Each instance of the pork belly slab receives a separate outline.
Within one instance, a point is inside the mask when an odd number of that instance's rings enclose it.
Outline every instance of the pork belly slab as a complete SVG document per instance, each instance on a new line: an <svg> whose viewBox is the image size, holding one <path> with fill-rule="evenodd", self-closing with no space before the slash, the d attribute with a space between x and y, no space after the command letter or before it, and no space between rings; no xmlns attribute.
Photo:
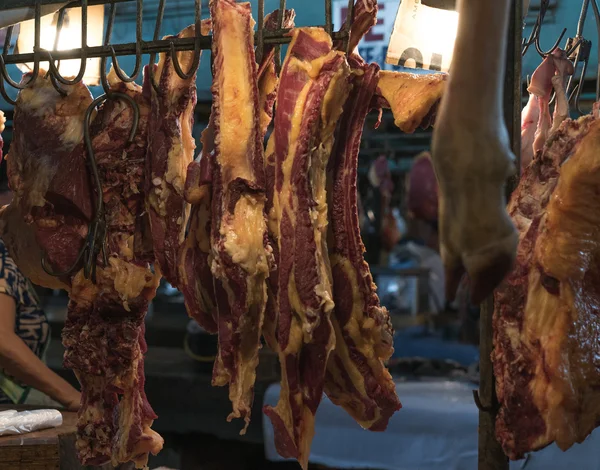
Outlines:
<svg viewBox="0 0 600 470"><path fill-rule="evenodd" d="M147 206L150 218L156 263L162 274L172 285L178 287L179 283L178 271L180 251L184 241L190 207L185 198L185 184L188 166L194 159L195 144L192 134L196 96L196 72L189 79L183 79L177 75L170 54L162 53L153 75L158 83L158 93L149 82L149 74L146 72L146 92L151 95L152 111L149 126L149 156L146 171L146 182ZM179 62L184 72L189 70L194 58L194 51L177 52ZM191 25L179 33L176 37L181 38L195 37L195 26ZM208 29L210 22L205 21L202 29Z"/></svg>
<svg viewBox="0 0 600 470"><path fill-rule="evenodd" d="M237 3L231 0L213 0L210 4L213 27L213 104L211 117L214 127L214 152L212 178L211 266L214 279L218 315L219 351L213 372L213 385L222 386L229 385L229 395L234 410L227 419L242 418L249 424L266 301L266 281L272 256L268 245L264 210L265 190L263 138L261 129L257 72L253 40L253 22L250 3Z"/></svg>
<svg viewBox="0 0 600 470"><path fill-rule="evenodd" d="M329 359L324 390L332 401L341 406L365 428L375 431L384 431L391 415L401 407L393 380L383 363L393 354L393 333L389 313L380 304L369 268L363 256L365 250L360 235L357 200L357 173L360 144L365 120L379 81L379 67L375 64L358 66L352 77L353 87L344 109L337 132L328 172L330 176L328 190L330 230L329 239L329 255L333 276L333 297L335 305L332 321L336 337L336 346Z"/></svg>
<svg viewBox="0 0 600 470"><path fill-rule="evenodd" d="M600 221L598 217L600 178L600 162L597 150L600 144L600 122L592 115L563 122L523 174L521 181L509 204L509 211L520 237L515 267L495 294L496 306L494 317L494 348L493 357L500 408L496 425L497 436L508 456L513 459L522 458L525 453L542 448L554 442L564 450L585 439L600 420L599 396L600 374L597 352L600 347L599 324L597 313L599 302L598 288L600 252L598 246Z"/></svg>
<svg viewBox="0 0 600 470"><path fill-rule="evenodd" d="M274 135L272 139L275 158L275 183L273 201L274 228L280 254L278 262L278 289L276 303L278 314L276 333L277 346L282 372L282 387L280 399L276 407L265 407L265 412L271 420L276 431L276 447L282 456L298 459L303 468L307 468L311 442L314 434L314 417L322 396L326 366L329 355L335 344L335 337L330 318L333 307L332 281L327 249L327 220L326 169L332 148L335 128L350 89L349 77L350 71L343 54L335 51L330 37L321 28L302 28L294 30L281 75L276 110Z"/></svg>

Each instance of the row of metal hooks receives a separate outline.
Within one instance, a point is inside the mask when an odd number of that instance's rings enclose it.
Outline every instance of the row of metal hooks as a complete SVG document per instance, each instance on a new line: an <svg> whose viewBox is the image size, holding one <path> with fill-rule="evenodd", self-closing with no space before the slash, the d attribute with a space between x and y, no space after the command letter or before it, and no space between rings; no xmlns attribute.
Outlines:
<svg viewBox="0 0 600 470"><path fill-rule="evenodd" d="M585 114L581 108L581 97L588 67L592 48L592 42L584 37L584 28L591 4L597 31L598 67L596 83L596 101L600 101L600 11L597 0L583 0L575 36L567 39L564 49L568 58L572 61L576 71L581 66L579 77L575 79L575 74L569 77L567 88L567 95L572 106L579 115ZM551 54L559 47L567 32L567 28L564 28L550 49L544 50L541 45L541 33L544 21L550 5L550 0L541 0L540 9L535 23L528 38L524 39L522 45L522 55L524 56L533 45L538 54L543 58Z"/></svg>
<svg viewBox="0 0 600 470"><path fill-rule="evenodd" d="M76 5L70 4L58 11L55 40L52 50L42 49L40 44L41 30L41 0L34 0L34 48L31 54L9 54L14 26L8 26L0 61L0 93L5 100L13 105L17 102L7 92L5 82L14 89L21 90L32 86L41 74L40 62L48 62L49 66L43 78L49 79L57 92L64 96L68 94L67 87L80 83L86 73L87 58L100 57L100 83L105 93L93 101L85 114L84 131L84 141L87 152L87 160L95 190L96 204L93 219L89 222L87 239L81 248L73 265L63 272L54 272L44 254L41 262L43 268L48 274L59 277L71 276L82 265L85 277L96 283L96 268L99 257L105 267L108 263L107 254L105 212L102 195L102 183L92 144L90 133L91 117L94 111L107 100L115 99L123 101L133 109L133 119L129 142L133 140L137 131L140 110L133 99L125 94L111 91L107 73L107 58L111 58L113 71L122 82L129 83L136 80L142 70L142 54L150 54L147 70L151 84L156 93L160 94L161 90L154 76L157 53L169 54L175 71L180 78L187 80L194 76L198 67L202 51L211 49L211 36L202 36L202 0L195 0L194 18L195 38L160 37L166 4L166 0L159 1L153 37L152 41L144 41L142 36L143 0L136 0L136 43L111 45L111 39L117 12L117 0L109 0L105 3L110 6L104 39L102 47L91 47L87 46L88 0L81 0ZM279 68L281 61L280 45L290 42L289 29L283 28L287 0L280 0L277 29L267 31L264 26L264 0L259 0L257 30L255 37L257 62L261 60L266 44L276 46L275 59ZM81 34L82 42L81 48L65 51L57 50L66 10L74 6L81 6L82 14ZM337 32L333 32L332 11L332 0L324 0L325 10L325 30L336 40L341 40L347 50L349 42L350 30L354 12L354 0L348 0L348 12L344 26ZM14 81L8 73L7 64L32 63L33 67L21 82ZM81 59L80 69L74 78L63 77L59 70L60 60ZM119 66L118 56L135 55L135 66L129 75ZM194 51L194 58L188 70L182 70L177 51Z"/></svg>

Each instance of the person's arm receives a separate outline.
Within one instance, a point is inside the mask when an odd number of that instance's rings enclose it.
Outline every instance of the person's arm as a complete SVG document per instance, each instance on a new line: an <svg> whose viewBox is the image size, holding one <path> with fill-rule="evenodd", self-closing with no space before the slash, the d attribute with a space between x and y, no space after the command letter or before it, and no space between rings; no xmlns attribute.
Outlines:
<svg viewBox="0 0 600 470"><path fill-rule="evenodd" d="M473 303L479 303L490 294L510 270L516 255L518 235L507 213L504 187L508 177L514 172L513 157L503 114L502 103L510 0L460 0L458 5L459 17L458 31L447 89L441 103L433 135L432 154L440 189L440 230L441 252L446 272L446 292L449 300L453 299L465 269L472 282Z"/></svg>
<svg viewBox="0 0 600 470"><path fill-rule="evenodd" d="M15 324L16 308L14 299L6 294L0 294L0 367L8 374L20 381L44 393L70 410L78 410L80 401L80 393L67 382L47 367L15 333Z"/></svg>

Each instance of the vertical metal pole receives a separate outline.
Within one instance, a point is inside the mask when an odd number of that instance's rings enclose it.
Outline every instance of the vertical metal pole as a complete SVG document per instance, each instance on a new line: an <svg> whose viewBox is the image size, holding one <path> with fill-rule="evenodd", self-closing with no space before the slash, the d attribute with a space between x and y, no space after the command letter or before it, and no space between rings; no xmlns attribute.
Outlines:
<svg viewBox="0 0 600 470"><path fill-rule="evenodd" d="M494 300L492 296L481 305L480 324L480 379L479 398L484 409L479 410L479 433L478 470L509 470L509 462L495 436L495 420L498 403L495 388L495 381L491 356L493 345L493 327L492 320L494 308ZM508 49L506 59L506 64L504 98L504 114L513 152L516 157L516 167L519 168L520 144L521 86L521 57L523 0L513 0L508 35ZM517 179L509 182L510 190L514 189Z"/></svg>

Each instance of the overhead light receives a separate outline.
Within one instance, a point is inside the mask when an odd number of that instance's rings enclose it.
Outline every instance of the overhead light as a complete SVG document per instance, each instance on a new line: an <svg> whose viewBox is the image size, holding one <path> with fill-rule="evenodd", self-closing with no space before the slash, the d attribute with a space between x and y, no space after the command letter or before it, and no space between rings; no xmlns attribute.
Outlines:
<svg viewBox="0 0 600 470"><path fill-rule="evenodd" d="M386 57L386 63L411 68L447 72L450 68L458 27L458 12L449 8L449 4L455 9L455 2L444 0L429 1L413 0L403 0L399 6Z"/></svg>
<svg viewBox="0 0 600 470"><path fill-rule="evenodd" d="M56 50L63 51L82 47L82 8L70 8L65 11L62 28L60 29L57 42L57 27L59 12L45 16L41 18L40 47L46 50L53 51L56 43ZM104 5L87 6L87 46L101 46L104 26ZM35 37L35 27L34 20L29 20L21 23L17 44L18 53L29 53L33 52ZM83 79L87 85L98 85L100 81L100 58L88 58ZM57 61L59 73L66 78L73 78L79 73L81 60L79 59ZM33 70L33 63L26 63L17 65L21 71L26 72ZM40 68L47 71L49 67L48 62L40 62Z"/></svg>

